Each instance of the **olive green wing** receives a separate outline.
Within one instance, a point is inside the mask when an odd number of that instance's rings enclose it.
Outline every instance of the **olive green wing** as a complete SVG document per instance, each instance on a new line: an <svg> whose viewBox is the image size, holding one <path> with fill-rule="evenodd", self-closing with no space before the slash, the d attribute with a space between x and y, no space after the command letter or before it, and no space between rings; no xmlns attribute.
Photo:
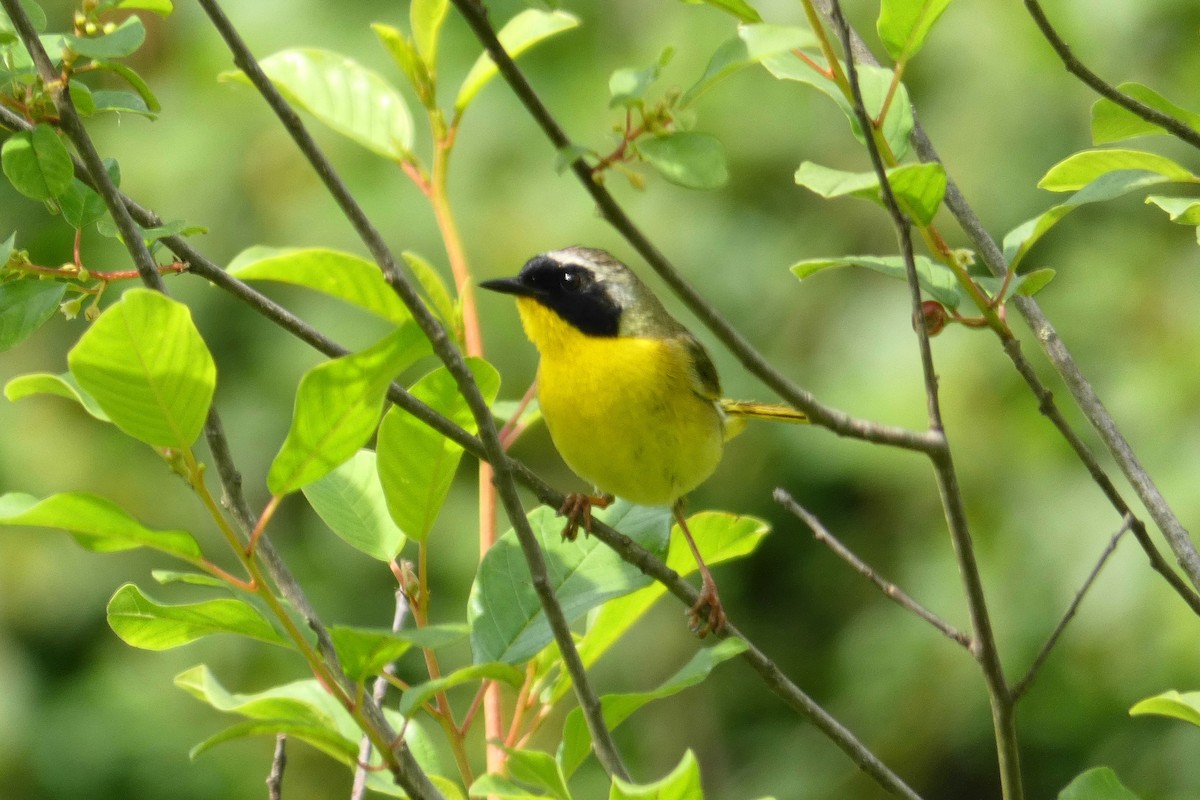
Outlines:
<svg viewBox="0 0 1200 800"><path fill-rule="evenodd" d="M679 338L688 356L693 389L698 395L708 400L717 401L721 399L721 388L718 373L703 345L690 333L686 331L680 334Z"/></svg>

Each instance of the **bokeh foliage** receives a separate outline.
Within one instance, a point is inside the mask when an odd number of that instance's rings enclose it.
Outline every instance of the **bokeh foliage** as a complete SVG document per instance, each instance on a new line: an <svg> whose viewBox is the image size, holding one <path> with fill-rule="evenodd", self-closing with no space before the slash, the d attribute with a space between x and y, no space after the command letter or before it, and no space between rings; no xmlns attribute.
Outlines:
<svg viewBox="0 0 1200 800"><path fill-rule="evenodd" d="M975 667L962 652L883 599L770 502L771 488L783 485L886 575L957 624L967 620L941 514L925 465L910 455L837 439L823 431L752 428L732 445L721 469L690 504L765 517L775 529L753 557L717 570L732 618L928 798L996 795L991 724ZM746 335L822 400L870 418L919 427L924 405L904 286L866 271L843 270L797 282L788 267L832 254L894 252L894 235L877 207L850 199L822 200L793 181L803 161L865 173L867 158L828 99L753 69L733 75L694 100L698 127L724 144L729 183L708 193L678 187L643 168L641 192L612 175L608 183L659 245ZM260 796L270 743L224 745L189 765L186 751L225 721L171 684L171 677L202 660L243 692L307 676L273 651L230 638L156 655L123 646L103 621L108 598L130 578L145 586L158 562L144 555L95 556L58 535L31 529L0 535L0 711L0 783L12 797ZM1025 258L1058 274L1038 298L1183 520L1200 519L1194 455L1200 447L1200 335L1189 302L1200 290L1194 233L1135 196L1074 211ZM205 227L203 250L224 263L251 245L362 249L255 94L216 76L230 69L228 56L194 5L182 2L168 20L145 14L146 43L132 59L163 107L154 121L127 113L91 124L101 152L120 160L122 187L165 216ZM1119 523L987 335L953 326L934 341L947 418L1007 668L1020 673ZM1107 763L1143 797L1187 798L1200 788L1200 732L1174 722L1127 716L1138 699L1200 682L1195 660L1196 620L1125 541L1019 710L1028 795L1051 797L1086 767ZM1091 94L1062 71L1017 4L952 3L904 81L951 174L997 237L1061 200L1035 187L1052 164L1089 145ZM877 797L880 790L735 665L714 672L699 694L684 694L643 710L638 732L616 731L636 774L666 774L689 746L701 762L710 796ZM554 171L556 155L498 83L480 93L459 136L450 189L467 248L480 278L511 274L532 253L576 242L609 248L645 272L568 177ZM728 18L710 8L665 2L567 4L583 24L529 52L521 63L577 141L606 153L624 113L608 105L611 72L659 64L657 88L692 85L731 32ZM203 518L186 488L141 446L52 400L0 404L0 489L42 496L67 488L110 496L154 528L182 528ZM266 502L269 470L301 375L321 359L210 287L188 278L172 282L217 359L218 398L254 504ZM1100 74L1136 80L1194 108L1198 11L1188 2L1110 2L1103 18L1065 3L1054 10L1068 39ZM335 538L299 502L281 507L277 542L328 619L385 627L391 616L391 575ZM369 23L402 24L408 10L371 3L258 3L229 9L258 55L304 46L344 53L403 84ZM440 256L440 233L413 184L370 152L323 130L317 134L395 249ZM594 670L605 691L641 691L665 681L696 649L673 605L660 607ZM460 619L475 565L473 473L461 471L436 530L437 614ZM532 375L534 357L505 301L480 299L488 354L504 376L503 398L516 400ZM70 261L71 228L3 185L0 239L17 229L38 264ZM85 323L58 318L0 359L0 381L28 372L58 372ZM388 330L382 322L284 287L271 292L349 346L364 349ZM347 773L295 746L285 796L324 797L349 791ZM442 75L465 76L479 47L452 11L439 52ZM537 429L514 452L567 487L574 485ZM728 395L761 398L763 390L713 347ZM90 239L87 262L128 268L121 248ZM801 24L798 3L758 3L772 21ZM873 31L875 4L846 4L859 31ZM1196 157L1170 141L1146 145L1192 166ZM524 8L513 2L490 6L501 21ZM67 6L46 2L48 17L66 19Z"/></svg>

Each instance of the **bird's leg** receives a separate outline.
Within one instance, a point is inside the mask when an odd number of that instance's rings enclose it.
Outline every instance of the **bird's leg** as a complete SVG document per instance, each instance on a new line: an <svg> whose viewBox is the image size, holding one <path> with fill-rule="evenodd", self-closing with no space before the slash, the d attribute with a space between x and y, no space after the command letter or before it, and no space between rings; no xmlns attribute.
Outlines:
<svg viewBox="0 0 1200 800"><path fill-rule="evenodd" d="M688 612L689 627L698 637L703 638L709 633L720 633L725 625L726 617L717 590L715 582L687 526L684 516L684 502L682 498L673 507L674 515L692 552L701 576L702 583L698 598Z"/></svg>
<svg viewBox="0 0 1200 800"><path fill-rule="evenodd" d="M613 501L613 497L606 495L591 495L584 493L571 493L566 496L563 504L559 510L559 514L567 517L567 523L562 532L562 538L573 542L577 536L581 523L586 536L591 535L592 525L592 508L606 509Z"/></svg>

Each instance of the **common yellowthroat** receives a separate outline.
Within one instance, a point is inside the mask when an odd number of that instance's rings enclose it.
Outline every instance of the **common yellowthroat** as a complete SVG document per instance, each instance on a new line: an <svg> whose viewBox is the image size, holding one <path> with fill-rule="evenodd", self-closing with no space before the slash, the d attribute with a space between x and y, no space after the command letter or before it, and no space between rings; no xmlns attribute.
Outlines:
<svg viewBox="0 0 1200 800"><path fill-rule="evenodd" d="M741 429L747 416L798 422L808 421L803 414L782 406L722 399L718 375L702 344L668 312L652 292L630 269L604 250L572 246L530 258L516 277L482 282L482 288L514 295L525 332L540 353L537 381L540 409L557 450L571 469L602 492L642 505L670 505L696 561L702 580L701 595L689 612L690 626L701 636L724 627L725 617L715 583L685 522L682 498L712 474L720 461L725 440ZM563 536L573 539L581 522L589 531L591 506L606 507L612 497L572 494L560 511L569 518Z"/></svg>

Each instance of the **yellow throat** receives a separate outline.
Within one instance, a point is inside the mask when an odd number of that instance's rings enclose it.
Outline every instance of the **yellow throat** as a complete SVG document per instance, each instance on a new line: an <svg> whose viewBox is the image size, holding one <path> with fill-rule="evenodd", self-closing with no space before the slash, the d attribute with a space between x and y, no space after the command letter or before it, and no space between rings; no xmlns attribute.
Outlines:
<svg viewBox="0 0 1200 800"><path fill-rule="evenodd" d="M714 398L699 395L687 342L674 337L596 336L584 333L535 298L519 297L517 303L525 331L540 353L538 392L542 413L556 447L570 468L602 491L644 505L671 505L710 476L721 459L724 437L723 418Z"/></svg>

